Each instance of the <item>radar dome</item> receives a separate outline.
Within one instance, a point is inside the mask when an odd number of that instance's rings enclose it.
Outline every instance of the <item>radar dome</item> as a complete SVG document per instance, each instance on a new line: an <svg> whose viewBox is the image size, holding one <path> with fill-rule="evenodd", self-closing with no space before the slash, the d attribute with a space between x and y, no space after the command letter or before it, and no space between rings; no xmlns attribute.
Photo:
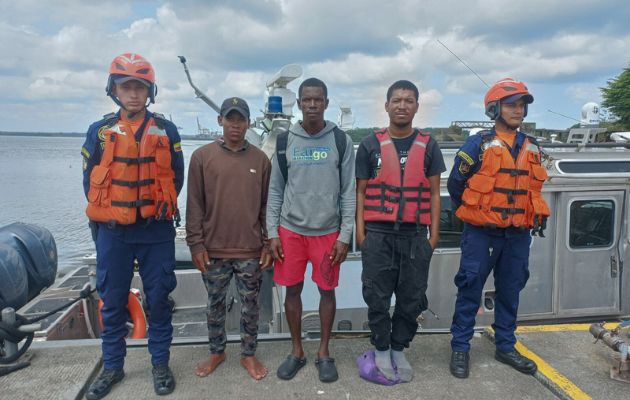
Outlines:
<svg viewBox="0 0 630 400"><path fill-rule="evenodd" d="M581 112L581 120L580 124L582 127L591 126L598 126L600 122L600 108L598 104L593 102L590 102L583 105Z"/></svg>

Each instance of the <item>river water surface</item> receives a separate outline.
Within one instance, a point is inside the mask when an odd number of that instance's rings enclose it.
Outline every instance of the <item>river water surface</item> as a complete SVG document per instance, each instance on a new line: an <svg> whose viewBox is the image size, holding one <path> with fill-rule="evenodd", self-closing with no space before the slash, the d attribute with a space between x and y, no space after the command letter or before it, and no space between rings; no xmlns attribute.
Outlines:
<svg viewBox="0 0 630 400"><path fill-rule="evenodd" d="M58 271L62 273L83 264L83 257L96 251L87 225L88 220L85 214L86 201L82 187L82 162L81 147L85 138L75 137L52 137L0 136L0 227L15 222L21 222L40 225L50 230L56 241L59 258ZM182 141L186 170L192 152L206 141ZM185 215L186 191L185 185L179 197L180 210L183 219Z"/></svg>

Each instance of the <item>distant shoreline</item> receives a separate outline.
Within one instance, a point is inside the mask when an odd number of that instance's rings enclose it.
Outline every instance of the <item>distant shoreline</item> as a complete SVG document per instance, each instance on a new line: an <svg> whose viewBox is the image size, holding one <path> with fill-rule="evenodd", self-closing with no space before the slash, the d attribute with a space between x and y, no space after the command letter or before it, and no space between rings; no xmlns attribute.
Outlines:
<svg viewBox="0 0 630 400"><path fill-rule="evenodd" d="M86 133L70 132L16 132L0 131L0 136L7 136L30 137L85 137ZM180 135L181 139L186 140L195 140L208 141L208 138L198 138L194 136L188 135Z"/></svg>
<svg viewBox="0 0 630 400"><path fill-rule="evenodd" d="M0 136L27 136L50 137L84 137L86 133L68 132L16 132L0 131Z"/></svg>

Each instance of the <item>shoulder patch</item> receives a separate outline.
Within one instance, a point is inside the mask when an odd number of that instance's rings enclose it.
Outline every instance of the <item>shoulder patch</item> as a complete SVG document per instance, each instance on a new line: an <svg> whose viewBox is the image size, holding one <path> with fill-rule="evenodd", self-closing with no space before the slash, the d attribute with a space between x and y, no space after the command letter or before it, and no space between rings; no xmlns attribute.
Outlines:
<svg viewBox="0 0 630 400"><path fill-rule="evenodd" d="M82 147L81 152L84 157L84 158L89 159L91 156L90 152L84 147Z"/></svg>
<svg viewBox="0 0 630 400"><path fill-rule="evenodd" d="M458 169L461 174L466 175L469 173L471 165L466 162L461 162L459 165Z"/></svg>
<svg viewBox="0 0 630 400"><path fill-rule="evenodd" d="M461 150L460 150L455 154L461 158L470 166L475 164L475 160L469 155L463 151Z"/></svg>
<svg viewBox="0 0 630 400"><path fill-rule="evenodd" d="M97 135L99 140L104 142L105 141L105 137L104 135L105 131L109 129L111 127L106 124L100 128L99 129Z"/></svg>
<svg viewBox="0 0 630 400"><path fill-rule="evenodd" d="M178 142L173 144L173 148L174 152L181 152L182 150L181 146L181 142Z"/></svg>

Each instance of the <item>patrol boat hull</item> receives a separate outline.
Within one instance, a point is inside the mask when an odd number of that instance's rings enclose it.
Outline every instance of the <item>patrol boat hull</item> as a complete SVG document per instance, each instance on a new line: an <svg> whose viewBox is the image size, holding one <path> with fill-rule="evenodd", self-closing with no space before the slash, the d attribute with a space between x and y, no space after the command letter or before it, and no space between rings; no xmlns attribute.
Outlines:
<svg viewBox="0 0 630 400"><path fill-rule="evenodd" d="M622 147L562 145L544 148L551 158L548 162L550 180L544 185L543 194L552 211L544 238L534 237L530 254L530 278L520 297L519 322L553 322L573 320L594 320L621 318L630 314L630 280L624 270L624 262L630 255L630 229L627 219L630 194L630 152ZM431 261L428 290L429 308L419 318L420 330L447 331L451 322L457 290L453 282L460 260L459 241L463 225L454 215L444 177L442 183L441 239ZM183 231L179 231L176 241L177 275L178 285L171 295L175 304L173 320L175 337L202 337L207 335L206 314L207 293L198 271L193 267L188 249L185 244ZM342 265L337 293L337 310L334 328L340 331L368 332L367 313L361 290L361 255L353 241L348 259ZM43 328L36 336L44 340L53 340L98 337L99 326L94 311L94 301L86 300L43 321ZM21 309L20 313L26 316L39 315L76 296L95 270L94 256L85 258L85 266L74 271ZM261 308L260 334L285 334L289 331L283 311L284 288L273 285L271 270L264 274L260 297ZM303 328L305 332L317 332L319 328L318 306L319 294L307 271L303 295ZM484 287L477 322L480 327L491 325L494 315L494 285L491 277ZM227 331L231 334L239 334L240 300L233 281L228 293ZM442 144L443 153L450 171L457 145ZM131 285L142 292L142 284L137 273Z"/></svg>

